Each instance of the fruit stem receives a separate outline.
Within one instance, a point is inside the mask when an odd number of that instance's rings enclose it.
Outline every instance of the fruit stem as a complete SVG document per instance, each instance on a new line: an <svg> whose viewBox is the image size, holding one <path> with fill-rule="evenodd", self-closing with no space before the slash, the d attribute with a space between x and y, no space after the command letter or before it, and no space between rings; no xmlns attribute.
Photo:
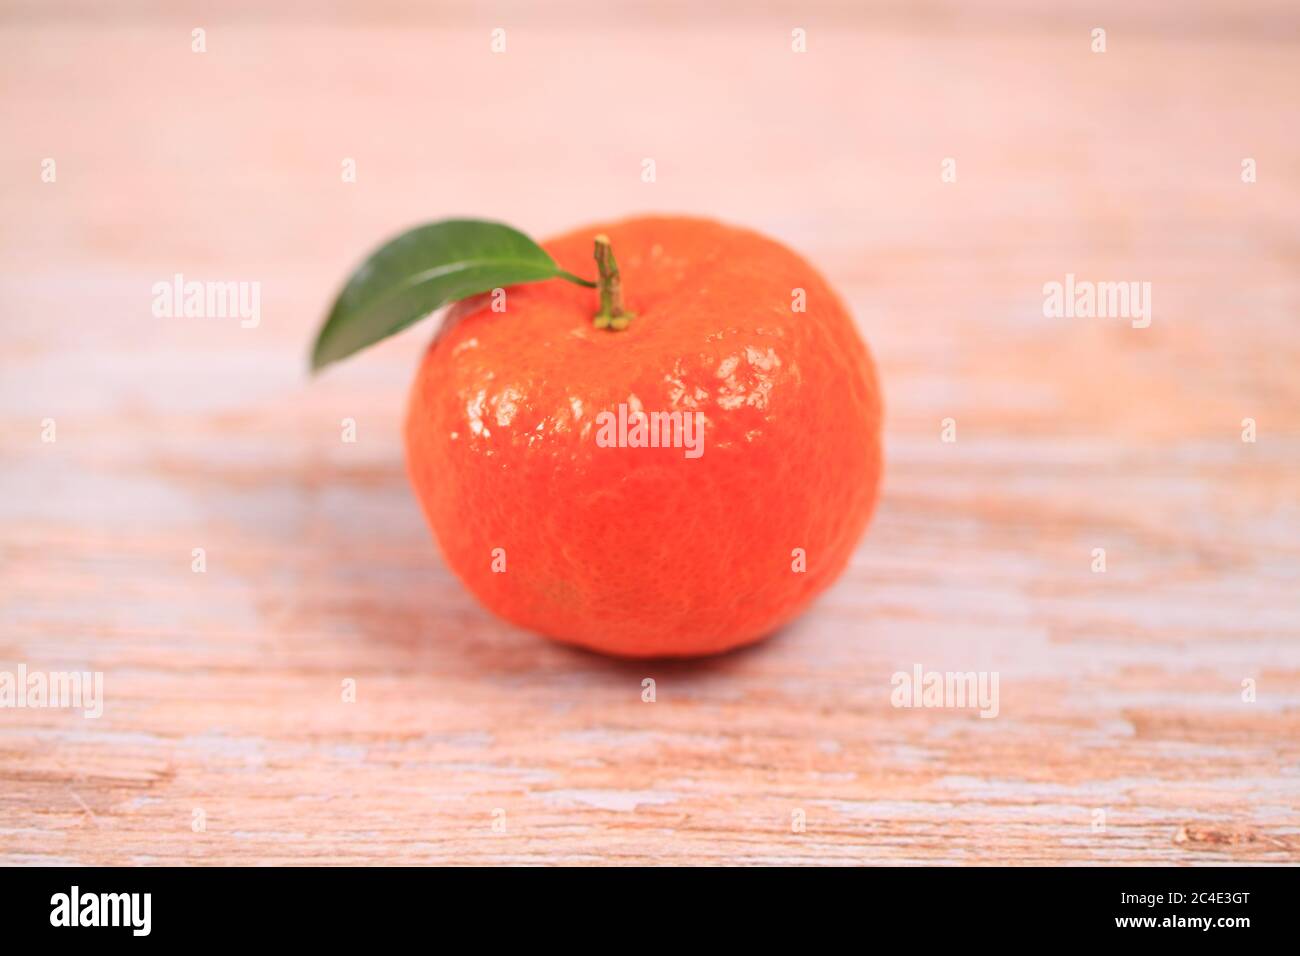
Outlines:
<svg viewBox="0 0 1300 956"><path fill-rule="evenodd" d="M600 310L595 316L593 322L596 328L616 330L626 329L634 315L624 310L620 272L614 256L609 238L602 234L595 237L594 257L598 268L598 279L597 284L600 302Z"/></svg>

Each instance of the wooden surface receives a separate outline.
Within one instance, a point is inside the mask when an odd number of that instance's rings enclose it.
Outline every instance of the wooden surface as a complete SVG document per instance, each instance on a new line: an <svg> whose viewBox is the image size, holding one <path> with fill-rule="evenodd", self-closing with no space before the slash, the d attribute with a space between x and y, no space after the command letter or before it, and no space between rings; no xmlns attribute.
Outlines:
<svg viewBox="0 0 1300 956"><path fill-rule="evenodd" d="M89 7L6 3L0 16L0 322L0 669L102 670L106 709L99 721L58 710L0 709L0 863L1279 863L1300 861L1300 98L1295 6L1194 3L1169 14L1125 4L886 7L709 8L434 10L400 4L275 15L239 4L222 18L172 5ZM799 623L757 648L697 664L620 663L554 646L489 618L443 568L404 480L398 427L425 325L310 383L304 374L308 339L339 281L364 250L403 225L456 213L502 218L537 235L644 210L689 210L760 228L810 255L847 298L879 360L888 403L887 472L880 512L845 576ZM892 708L890 676L913 666L999 673L1000 714ZM174 275L262 282L262 321L154 318L150 287ZM1153 322L1044 318L1042 285L1065 277L1153 283ZM1108 28L1108 53L1089 52L1091 27ZM794 26L808 29L808 54L789 51ZM495 26L507 28L507 53L488 52ZM190 52L192 27L206 28L208 53ZM1257 160L1258 183L1240 181L1244 157ZM357 420L358 441L341 442L341 419ZM943 158L957 160L957 182L940 182ZM657 182L640 181L642 158L656 159ZM1241 441L1241 419L1258 421L1258 441ZM1107 572L1091 572L1093 548L1106 548ZM345 157L357 160L357 183L340 181ZM57 160L57 182L40 181L45 157ZM942 419L956 420L957 441L940 441Z"/></svg>

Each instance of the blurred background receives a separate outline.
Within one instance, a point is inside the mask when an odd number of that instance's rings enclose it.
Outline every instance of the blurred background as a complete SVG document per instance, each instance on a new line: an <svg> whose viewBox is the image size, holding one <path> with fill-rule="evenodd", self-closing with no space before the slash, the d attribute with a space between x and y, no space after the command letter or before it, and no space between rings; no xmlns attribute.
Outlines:
<svg viewBox="0 0 1300 956"><path fill-rule="evenodd" d="M0 858L6 862L757 862L1269 862L1300 859L1300 14L1294 2L674 3L2 3L0 33L0 667L103 670L107 701L99 722L56 711L0 711ZM756 649L698 665L624 665L553 646L489 618L444 570L405 483L399 434L406 388L433 325L425 323L310 382L305 359L313 332L349 269L378 242L412 223L455 215L501 219L535 236L650 210L711 216L768 233L812 259L847 300L880 365L887 403L887 470L880 512L844 579L796 626ZM919 661L929 668L1001 673L1001 717L890 709L889 674ZM152 287L174 276L261 283L261 321L154 317ZM1044 283L1081 279L1152 283L1152 323L1043 316ZM643 677L659 680L659 701L641 703ZM357 680L357 703L339 703L345 679ZM340 441L341 420L356 421L357 442Z"/></svg>

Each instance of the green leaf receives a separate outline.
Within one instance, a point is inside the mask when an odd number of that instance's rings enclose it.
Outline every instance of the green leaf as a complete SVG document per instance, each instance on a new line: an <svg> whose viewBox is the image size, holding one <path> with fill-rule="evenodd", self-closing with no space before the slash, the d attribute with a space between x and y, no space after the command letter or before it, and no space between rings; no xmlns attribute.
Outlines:
<svg viewBox="0 0 1300 956"><path fill-rule="evenodd" d="M445 220L416 227L388 241L358 266L339 295L317 337L310 360L314 371L387 338L449 303L501 287L561 277L585 285L594 285L560 270L550 255L523 233L503 224L479 220Z"/></svg>

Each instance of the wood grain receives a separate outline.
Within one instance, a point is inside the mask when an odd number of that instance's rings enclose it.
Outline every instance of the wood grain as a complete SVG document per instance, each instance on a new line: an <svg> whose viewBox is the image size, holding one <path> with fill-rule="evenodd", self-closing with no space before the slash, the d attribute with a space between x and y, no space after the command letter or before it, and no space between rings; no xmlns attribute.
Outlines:
<svg viewBox="0 0 1300 956"><path fill-rule="evenodd" d="M0 709L0 863L1296 863L1300 857L1300 163L1297 11L1287 4L1191 3L1177 14L1116 3L1053 7L1004 3L977 9L812 5L800 16L746 4L706 15L684 5L426 12L416 5L337 5L299 16L130 4L118 11L11 3L0 15L0 322L0 668L103 671L106 707L98 721L59 710ZM748 651L698 663L619 663L555 646L489 618L443 568L404 480L398 424L425 326L309 383L304 362L310 335L347 268L380 239L412 221L459 213L502 218L537 235L640 210L689 210L761 228L808 254L845 294L878 358L888 399L888 469L880 512L845 576L797 625ZM150 287L174 275L261 282L262 321L154 318ZM1152 282L1153 322L1044 318L1042 285L1065 277ZM891 707L891 674L912 668L999 673L1000 715ZM808 54L790 53L791 27L809 29ZM1090 53L1089 29L1107 27L1108 52ZM492 27L507 28L507 53L488 52ZM207 29L208 53L189 51L193 26ZM358 442L340 441L341 419L357 420ZM1240 181L1244 157L1257 160L1258 183ZM639 180L644 157L657 160L657 182ZM957 182L940 182L943 158L956 159ZM1256 419L1258 441L1242 442L1242 418ZM1106 548L1107 572L1091 571L1093 548ZM57 160L57 182L40 181L45 157ZM357 183L340 181L346 157L357 160ZM208 571L191 572L191 549L202 547ZM955 419L957 441L940 441L942 419Z"/></svg>

